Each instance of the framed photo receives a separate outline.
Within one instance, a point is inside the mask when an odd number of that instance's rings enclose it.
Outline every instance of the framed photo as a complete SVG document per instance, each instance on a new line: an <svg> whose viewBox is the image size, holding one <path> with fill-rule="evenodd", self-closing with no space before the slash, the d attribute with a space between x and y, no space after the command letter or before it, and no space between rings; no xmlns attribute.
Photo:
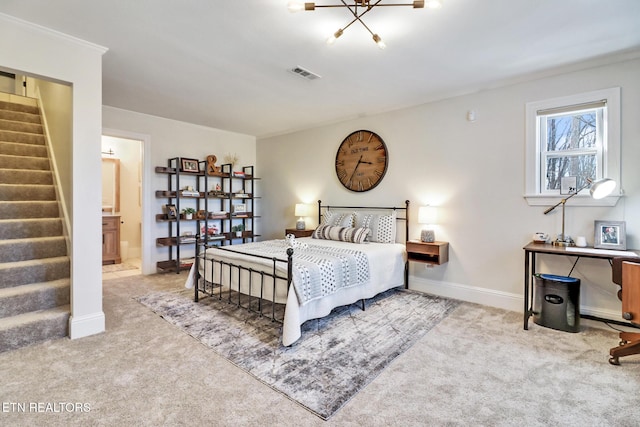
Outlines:
<svg viewBox="0 0 640 427"><path fill-rule="evenodd" d="M626 240L625 221L608 221L596 220L594 223L594 248L622 250L626 250Z"/></svg>
<svg viewBox="0 0 640 427"><path fill-rule="evenodd" d="M165 204L165 213L168 219L173 219L177 218L177 210L175 205L171 204L167 204L166 206Z"/></svg>
<svg viewBox="0 0 640 427"><path fill-rule="evenodd" d="M181 172L194 173L199 173L199 163L197 159L181 158L180 161L180 170Z"/></svg>
<svg viewBox="0 0 640 427"><path fill-rule="evenodd" d="M560 194L563 195L567 195L571 194L576 193L577 189L577 177L575 176L569 176L565 177L561 177L561 183Z"/></svg>
<svg viewBox="0 0 640 427"><path fill-rule="evenodd" d="M246 213L246 205L244 204L234 204L233 207L233 212L236 213Z"/></svg>

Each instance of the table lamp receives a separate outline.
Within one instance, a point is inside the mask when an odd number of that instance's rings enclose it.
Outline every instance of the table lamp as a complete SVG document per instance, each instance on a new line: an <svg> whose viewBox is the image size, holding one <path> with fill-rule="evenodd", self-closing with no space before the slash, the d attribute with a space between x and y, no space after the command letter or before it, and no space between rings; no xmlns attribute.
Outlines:
<svg viewBox="0 0 640 427"><path fill-rule="evenodd" d="M306 226L305 222L304 217L308 216L309 210L309 208L307 204L296 204L295 206L295 210L294 215L298 217L300 217L299 218L296 223L296 229L299 230L304 230Z"/></svg>
<svg viewBox="0 0 640 427"><path fill-rule="evenodd" d="M613 179L605 178L597 181L587 178L586 180L586 184L578 190L567 197L562 199L560 202L544 211L545 216L559 206L562 205L562 230L559 238L556 239L553 244L556 246L576 246L572 239L566 239L565 234L565 207L566 201L577 194L584 189L590 186L590 196L595 199L601 199L609 195L616 188L616 183Z"/></svg>
<svg viewBox="0 0 640 427"><path fill-rule="evenodd" d="M420 206L418 214L418 223L427 225L427 227L421 231L421 241L424 242L431 243L435 241L435 232L432 226L436 224L437 218L437 211L435 207L431 206Z"/></svg>

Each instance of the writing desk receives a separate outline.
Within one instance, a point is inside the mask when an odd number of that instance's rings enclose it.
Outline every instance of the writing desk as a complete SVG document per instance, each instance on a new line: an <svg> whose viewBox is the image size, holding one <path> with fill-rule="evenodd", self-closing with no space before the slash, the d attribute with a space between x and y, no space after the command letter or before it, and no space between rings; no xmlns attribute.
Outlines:
<svg viewBox="0 0 640 427"><path fill-rule="evenodd" d="M571 272L580 258L594 258L607 260L611 266L613 258L624 256L640 255L640 251L632 250L623 251L615 250L608 250L589 248L568 247L556 246L549 244L537 243L531 242L524 247L525 254L524 275L524 329L528 331L528 319L532 316L533 276L536 272L536 254L541 254L571 256L577 257L572 268Z"/></svg>

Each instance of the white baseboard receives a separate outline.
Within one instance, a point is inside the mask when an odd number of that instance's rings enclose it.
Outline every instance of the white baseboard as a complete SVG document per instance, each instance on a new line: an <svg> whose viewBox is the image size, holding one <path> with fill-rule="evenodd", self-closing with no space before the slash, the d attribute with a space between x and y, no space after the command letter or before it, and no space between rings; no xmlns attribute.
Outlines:
<svg viewBox="0 0 640 427"><path fill-rule="evenodd" d="M512 311L524 312L524 296L521 294L516 294L498 291L492 289L482 288L442 281L436 281L410 276L409 281L409 285L410 289L445 297L488 306L499 308ZM604 319L622 321L620 312L581 305L579 313L594 316Z"/></svg>
<svg viewBox="0 0 640 427"><path fill-rule="evenodd" d="M105 330L105 317L104 312L100 312L83 316L71 316L69 320L69 334L71 339L75 339L93 335L104 332Z"/></svg>

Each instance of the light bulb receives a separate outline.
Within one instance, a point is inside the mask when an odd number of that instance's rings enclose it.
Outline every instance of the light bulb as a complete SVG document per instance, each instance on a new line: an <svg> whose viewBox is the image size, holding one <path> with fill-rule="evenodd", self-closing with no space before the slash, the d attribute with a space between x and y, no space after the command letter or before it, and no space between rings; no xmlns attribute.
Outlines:
<svg viewBox="0 0 640 427"><path fill-rule="evenodd" d="M331 45L343 34L343 30L341 29L339 29L331 36L326 40L327 44Z"/></svg>
<svg viewBox="0 0 640 427"><path fill-rule="evenodd" d="M374 42L377 44L380 49L385 49L386 45L382 39L376 34L374 34L373 37Z"/></svg>

